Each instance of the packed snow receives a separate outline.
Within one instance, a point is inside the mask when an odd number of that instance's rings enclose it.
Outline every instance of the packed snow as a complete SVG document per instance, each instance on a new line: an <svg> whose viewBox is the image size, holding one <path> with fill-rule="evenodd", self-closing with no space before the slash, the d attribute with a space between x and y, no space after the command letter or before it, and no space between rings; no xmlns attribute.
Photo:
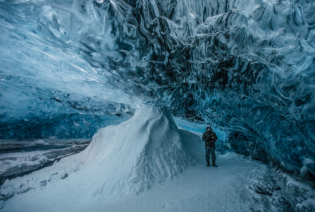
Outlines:
<svg viewBox="0 0 315 212"><path fill-rule="evenodd" d="M133 118L116 126L109 126L98 131L94 136L90 145L83 152L62 159L51 166L25 176L6 181L1 187L1 195L6 201L1 201L2 211L128 211L289 211L293 208L283 197L280 189L272 179L272 174L268 165L261 162L251 160L235 153L229 152L223 155L218 155L217 163L219 167L206 167L204 156L204 143L200 137L201 133L194 133L178 128L169 112L165 108L151 107L137 110Z"/></svg>

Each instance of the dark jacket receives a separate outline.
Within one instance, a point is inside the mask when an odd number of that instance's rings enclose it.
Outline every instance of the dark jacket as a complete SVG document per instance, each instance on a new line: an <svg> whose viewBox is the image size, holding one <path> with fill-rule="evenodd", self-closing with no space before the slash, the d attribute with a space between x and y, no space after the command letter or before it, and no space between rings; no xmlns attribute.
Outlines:
<svg viewBox="0 0 315 212"><path fill-rule="evenodd" d="M216 133L212 131L207 131L203 134L202 139L204 142L205 140L205 146L210 147L215 147L215 141L218 139Z"/></svg>

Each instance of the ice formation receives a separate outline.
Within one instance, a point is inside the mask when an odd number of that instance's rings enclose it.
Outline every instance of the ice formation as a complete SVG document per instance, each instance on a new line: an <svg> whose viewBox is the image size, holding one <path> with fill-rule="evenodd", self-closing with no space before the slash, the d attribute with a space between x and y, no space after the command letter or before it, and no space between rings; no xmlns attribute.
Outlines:
<svg viewBox="0 0 315 212"><path fill-rule="evenodd" d="M266 162L270 160L288 170L299 171L301 168L315 174L315 134L314 105L315 2L305 0L158 0L34 0L30 1L0 1L0 47L1 90L0 101L1 123L1 137L23 138L28 128L23 129L18 136L12 130L18 122L30 127L37 123L39 116L52 121L63 115L79 114L81 122L86 115L97 121L96 115L126 114L144 104L164 105L176 115L195 122L211 123L227 133L227 142L235 151ZM64 133L49 132L44 135L64 137ZM57 123L56 132L64 126ZM77 119L68 121L74 125ZM89 137L88 133L81 134Z"/></svg>

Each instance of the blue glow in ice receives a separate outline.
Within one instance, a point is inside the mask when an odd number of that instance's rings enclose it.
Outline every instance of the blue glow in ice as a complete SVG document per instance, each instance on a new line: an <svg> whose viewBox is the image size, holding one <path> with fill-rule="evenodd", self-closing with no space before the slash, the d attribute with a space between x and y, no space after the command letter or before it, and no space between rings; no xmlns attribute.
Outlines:
<svg viewBox="0 0 315 212"><path fill-rule="evenodd" d="M271 160L289 170L298 170L304 166L315 175L315 101L314 97L315 71L315 5L313 1L236 0L177 0L143 0L139 1L127 0L70 0L64 1L54 0L25 2L27 1L0 1L0 79L1 93L0 97L1 133L2 139L15 125L23 120L36 120L40 117L51 117L51 121L57 117L81 112L88 116L114 114L113 109L123 115L144 104L166 105L177 116L192 122L209 123L226 133L229 144L235 151L266 162ZM34 126L35 121L30 121L26 126ZM110 109L116 103L121 106ZM314 161L305 165L305 161Z"/></svg>

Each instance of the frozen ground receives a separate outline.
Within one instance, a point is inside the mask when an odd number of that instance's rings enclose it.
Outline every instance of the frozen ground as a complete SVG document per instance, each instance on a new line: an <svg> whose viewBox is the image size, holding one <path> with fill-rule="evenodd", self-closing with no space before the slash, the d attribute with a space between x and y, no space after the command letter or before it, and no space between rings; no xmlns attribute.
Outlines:
<svg viewBox="0 0 315 212"><path fill-rule="evenodd" d="M82 152L63 159L51 166L26 176L7 181L2 185L0 190L2 198L7 200L0 202L3 211L149 211L268 211L292 211L291 206L283 197L280 189L272 179L272 175L268 165L245 158L237 154L229 152L224 155L219 155L217 160L218 168L205 166L204 153L204 145L200 138L201 133L194 133L177 128L174 121L168 112L160 108L148 108L137 112L133 118L117 126L109 126L99 131L94 137L90 145Z"/></svg>
<svg viewBox="0 0 315 212"><path fill-rule="evenodd" d="M228 156L221 156L218 161L219 167L216 169L212 167L207 168L204 163L198 163L184 171L182 174L170 180L155 186L149 190L136 195L122 197L111 202L103 201L78 201L78 195L82 195L81 191L70 193L68 197L58 196L58 192L63 193L68 189L64 187L64 191L55 190L53 185L37 190L32 190L26 193L18 195L6 201L2 211L40 211L44 209L46 211L230 211L259 211L260 207L266 209L261 211L278 211L267 209L274 207L269 200L273 198L277 201L278 196L270 196L260 195L253 190L249 189L249 182L252 183L261 178L268 177L269 171L267 167L263 164L238 157L232 158ZM266 207L263 202L264 197L267 201ZM82 179L83 184L86 179Z"/></svg>

